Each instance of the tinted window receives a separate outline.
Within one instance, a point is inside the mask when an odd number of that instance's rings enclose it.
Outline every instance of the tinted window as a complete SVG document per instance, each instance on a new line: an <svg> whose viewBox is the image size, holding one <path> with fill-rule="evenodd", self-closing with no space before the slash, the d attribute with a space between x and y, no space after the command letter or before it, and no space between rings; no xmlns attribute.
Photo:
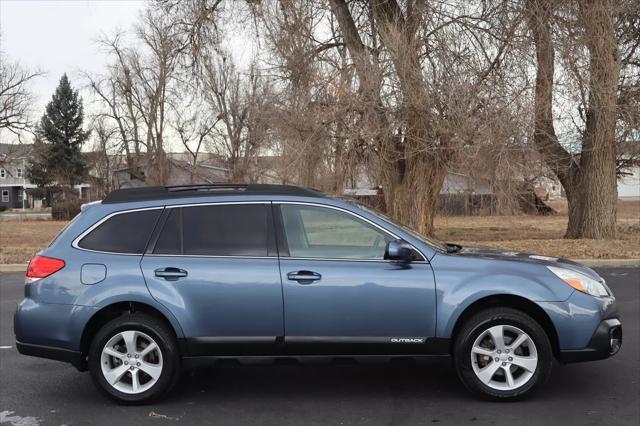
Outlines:
<svg viewBox="0 0 640 426"><path fill-rule="evenodd" d="M162 254L206 255L215 256L268 256L269 217L267 206L260 204L239 204L235 205L202 206L178 208L172 209L154 249L154 253ZM182 232L180 232L180 223L182 223Z"/></svg>
<svg viewBox="0 0 640 426"><path fill-rule="evenodd" d="M148 240L154 228L156 222L163 209L137 211L115 215L105 221L92 231L79 242L78 246L82 248L99 251L120 253L137 254L142 254L146 246Z"/></svg>
<svg viewBox="0 0 640 426"><path fill-rule="evenodd" d="M182 253L181 222L181 215L182 209L178 208L169 209L169 215L166 220L155 246L153 252L159 254L163 254L178 255Z"/></svg>
<svg viewBox="0 0 640 426"><path fill-rule="evenodd" d="M292 205L282 204L281 208L283 220L290 256L299 257L342 259L383 259L387 242L393 239L392 237L373 226L359 219L352 215L338 210L327 208L302 205Z"/></svg>

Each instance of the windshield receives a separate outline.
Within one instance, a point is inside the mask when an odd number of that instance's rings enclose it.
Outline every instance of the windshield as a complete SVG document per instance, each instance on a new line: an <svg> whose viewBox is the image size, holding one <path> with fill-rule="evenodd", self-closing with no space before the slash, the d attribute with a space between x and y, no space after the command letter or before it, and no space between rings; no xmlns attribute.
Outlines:
<svg viewBox="0 0 640 426"><path fill-rule="evenodd" d="M378 211L374 210L366 205L353 199L339 197L340 200L347 202L376 216L389 223L401 229L405 232L434 250L439 251L449 251L446 244L437 240L425 236L406 225L399 222Z"/></svg>

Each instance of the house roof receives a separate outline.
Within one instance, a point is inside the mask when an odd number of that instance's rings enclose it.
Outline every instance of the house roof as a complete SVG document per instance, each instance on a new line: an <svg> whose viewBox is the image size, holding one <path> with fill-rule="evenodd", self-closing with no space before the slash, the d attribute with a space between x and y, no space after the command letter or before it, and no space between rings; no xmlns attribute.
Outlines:
<svg viewBox="0 0 640 426"><path fill-rule="evenodd" d="M0 161L6 161L28 157L33 149L33 144L14 144L0 143Z"/></svg>

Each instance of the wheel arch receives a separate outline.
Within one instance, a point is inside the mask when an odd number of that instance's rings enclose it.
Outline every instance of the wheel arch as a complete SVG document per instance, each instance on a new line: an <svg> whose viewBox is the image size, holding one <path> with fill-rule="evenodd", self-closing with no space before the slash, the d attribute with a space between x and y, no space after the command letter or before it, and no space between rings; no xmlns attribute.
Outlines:
<svg viewBox="0 0 640 426"><path fill-rule="evenodd" d="M494 294L477 300L472 303L463 310L456 320L451 335L451 346L450 350L453 354L453 345L460 330L465 322L475 314L485 309L499 307L506 307L522 311L538 322L547 334L551 343L554 356L558 356L560 347L558 335L554 324L548 314L536 303L524 297L511 294Z"/></svg>
<svg viewBox="0 0 640 426"><path fill-rule="evenodd" d="M84 361L88 352L92 337L97 333L100 328L113 319L126 314L137 312L141 312L151 316L163 322L173 333L179 343L179 349L183 354L184 348L180 345L182 332L178 324L174 324L167 316L157 308L143 302L131 301L123 301L110 304L102 308L93 315L86 324L83 330L80 341L80 350Z"/></svg>

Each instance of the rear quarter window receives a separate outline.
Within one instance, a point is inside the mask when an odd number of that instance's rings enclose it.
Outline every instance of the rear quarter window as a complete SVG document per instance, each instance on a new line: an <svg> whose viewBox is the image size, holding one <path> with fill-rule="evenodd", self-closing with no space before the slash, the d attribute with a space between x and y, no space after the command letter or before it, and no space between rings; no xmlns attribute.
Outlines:
<svg viewBox="0 0 640 426"><path fill-rule="evenodd" d="M89 250L105 252L132 254L142 254L152 233L156 223L162 212L161 208L158 209L135 211L120 213L110 217L92 230L77 243L78 247Z"/></svg>

